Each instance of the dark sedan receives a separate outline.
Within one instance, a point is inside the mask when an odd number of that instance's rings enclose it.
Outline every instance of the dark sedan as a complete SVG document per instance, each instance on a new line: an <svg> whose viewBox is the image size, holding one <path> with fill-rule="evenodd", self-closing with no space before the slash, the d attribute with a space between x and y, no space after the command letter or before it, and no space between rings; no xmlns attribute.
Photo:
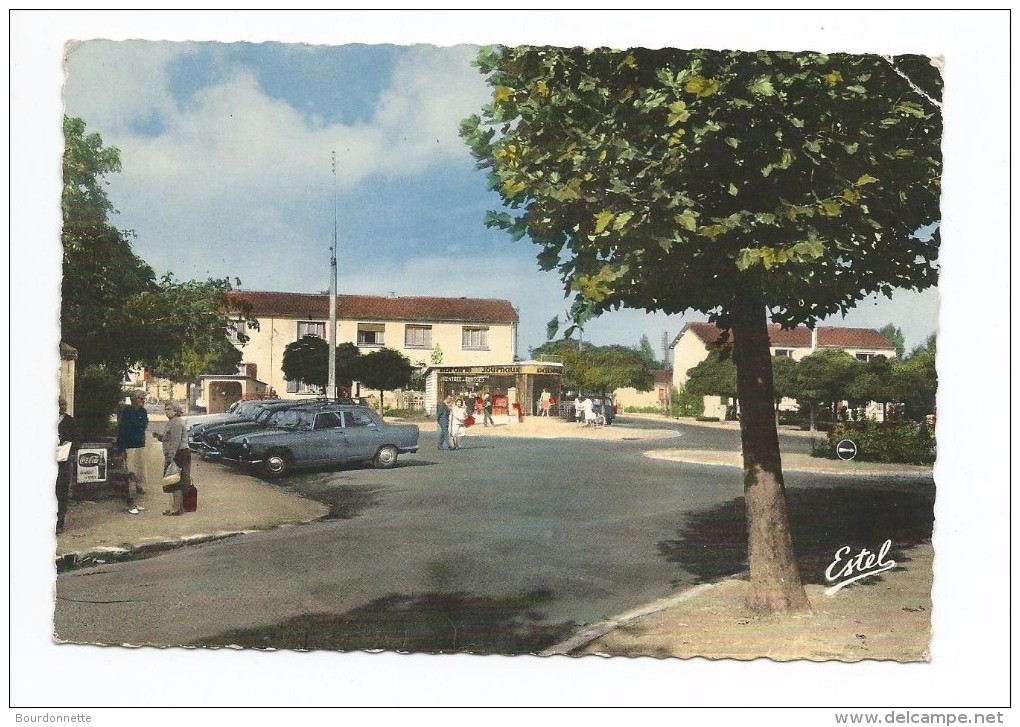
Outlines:
<svg viewBox="0 0 1020 727"><path fill-rule="evenodd" d="M263 474L272 477L284 476L291 468L324 465L336 465L369 460L376 468L385 469L394 467L400 454L416 453L418 449L419 428L412 424L387 424L374 410L361 406L335 404L331 405L298 407L277 413L272 427L240 434L221 442L219 454L221 460L259 468Z"/></svg>

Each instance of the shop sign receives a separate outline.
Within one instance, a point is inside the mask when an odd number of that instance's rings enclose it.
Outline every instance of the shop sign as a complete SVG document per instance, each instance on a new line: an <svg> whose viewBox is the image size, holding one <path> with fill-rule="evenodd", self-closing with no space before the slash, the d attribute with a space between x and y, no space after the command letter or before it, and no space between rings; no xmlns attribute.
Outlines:
<svg viewBox="0 0 1020 727"><path fill-rule="evenodd" d="M107 478L108 460L108 450L104 448L80 448L77 453L76 467L76 482L105 482Z"/></svg>

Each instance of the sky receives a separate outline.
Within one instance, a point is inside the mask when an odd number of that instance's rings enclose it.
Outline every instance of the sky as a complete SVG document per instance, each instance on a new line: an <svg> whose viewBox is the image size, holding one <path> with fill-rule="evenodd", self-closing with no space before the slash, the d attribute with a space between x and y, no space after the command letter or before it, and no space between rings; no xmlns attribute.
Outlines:
<svg viewBox="0 0 1020 727"><path fill-rule="evenodd" d="M833 705L985 706L1007 704L1009 588L1013 502L1009 498L1012 439L1012 330L1010 229L1010 102L1013 80L1008 14L976 11L746 11L537 11L522 6L515 11L11 11L10 16L10 166L9 343L10 539L11 706L114 707L166 687L158 676L172 666L192 676L183 702L195 705L544 706L681 706L686 704ZM642 660L406 657L393 654L263 654L79 647L53 644L52 435L56 412L59 281L60 114L67 108L122 151L125 171L109 179L119 227L136 230L136 251L156 269L185 279L230 275L251 289L325 290L334 208L330 153L336 149L341 289L348 292L503 296L521 308L522 345L541 344L546 321L564 308L559 280L539 275L532 250L482 226L483 213L496 204L456 134L456 122L484 101L486 93L463 45L489 43L811 50L939 55L945 58L943 231L939 292L857 307L847 325L900 325L912 346L938 327L939 402L932 662L921 665L862 663L833 671L828 665ZM643 332L656 348L662 331L678 332L684 321L618 311L588 326L592 341L635 345ZM817 724L830 716L781 710L755 713L761 724ZM135 724L133 710L105 710L102 724ZM64 69L65 44L74 40L118 40L77 46ZM95 674L141 674L130 686ZM179 716L148 712L150 724L168 724Z"/></svg>
<svg viewBox="0 0 1020 727"><path fill-rule="evenodd" d="M65 113L85 119L87 128L121 151L122 172L108 176L115 226L134 231L133 249L161 275L168 271L180 279L231 278L250 290L317 292L329 290L329 253L336 216L340 293L489 297L507 299L520 311L519 352L523 357L545 341L547 322L570 306L557 273L538 270L536 245L483 226L485 212L503 208L458 135L459 121L481 110L491 93L473 62L478 45L242 42L185 42L85 40L66 49ZM869 297L848 315L829 318L823 324L878 328L890 322L902 329L909 349L937 330L938 291L898 291L892 299ZM637 345L643 334L661 356L663 336L671 342L686 321L705 318L621 309L587 324L584 338L596 344Z"/></svg>

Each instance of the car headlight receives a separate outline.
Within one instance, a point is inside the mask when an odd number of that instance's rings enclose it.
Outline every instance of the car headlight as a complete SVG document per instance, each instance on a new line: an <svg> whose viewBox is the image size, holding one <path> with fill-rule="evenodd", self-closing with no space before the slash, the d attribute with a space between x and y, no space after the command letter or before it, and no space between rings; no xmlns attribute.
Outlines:
<svg viewBox="0 0 1020 727"><path fill-rule="evenodd" d="M242 438L241 443L241 448L246 452L250 452L251 448L250 444L247 438Z"/></svg>

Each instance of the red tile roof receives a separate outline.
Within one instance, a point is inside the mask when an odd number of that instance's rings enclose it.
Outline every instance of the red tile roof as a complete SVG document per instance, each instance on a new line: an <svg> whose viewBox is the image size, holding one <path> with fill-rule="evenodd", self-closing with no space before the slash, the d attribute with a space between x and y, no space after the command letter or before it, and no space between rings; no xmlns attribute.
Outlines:
<svg viewBox="0 0 1020 727"><path fill-rule="evenodd" d="M895 346L884 336L875 330L862 328L826 327L820 326L816 328L818 335L817 347L864 349L895 351ZM791 329L782 329L778 324L769 324L770 345L774 347L811 348L811 330L804 326ZM686 325L684 330L691 329L705 344L713 344L717 342L721 331L714 323L694 322Z"/></svg>
<svg viewBox="0 0 1020 727"><path fill-rule="evenodd" d="M663 369L661 370L650 370L649 372L651 375L654 385L659 386L670 386L672 383L672 376L673 372L672 369Z"/></svg>
<svg viewBox="0 0 1020 727"><path fill-rule="evenodd" d="M517 323L518 315L508 300L488 299L405 296L337 295L337 317L344 320L356 319L366 321L394 320L407 321L445 321L498 324ZM256 317L288 317L324 320L329 317L329 294L314 294L234 290L227 293L229 301L250 304Z"/></svg>

